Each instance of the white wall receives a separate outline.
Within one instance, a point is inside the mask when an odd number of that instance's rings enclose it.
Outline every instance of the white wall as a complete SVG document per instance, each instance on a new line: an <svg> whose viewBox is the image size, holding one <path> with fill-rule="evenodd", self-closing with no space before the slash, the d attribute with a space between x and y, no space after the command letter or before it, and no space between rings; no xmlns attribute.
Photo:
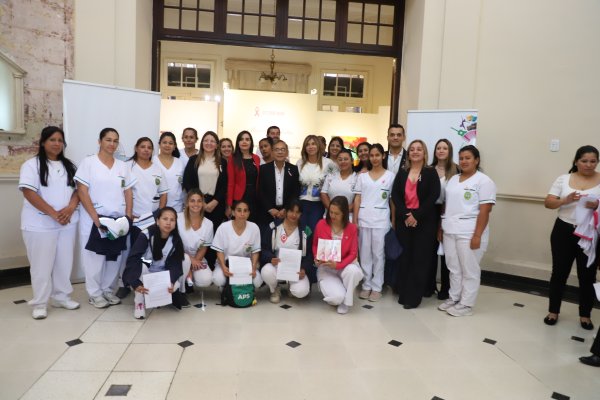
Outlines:
<svg viewBox="0 0 600 400"><path fill-rule="evenodd" d="M589 0L566 2L558 0L407 0L400 115L406 121L406 110L413 108L438 108L443 109L474 108L479 110L478 145L482 153L482 166L498 185L499 198L491 219L492 242L483 262L486 269L543 279L549 278L550 262L549 235L556 213L543 208L542 200L555 177L569 169L576 148L585 144L600 145L594 122L600 94L600 81L597 77L600 63L600 2ZM549 152L550 139L561 139L560 152Z"/></svg>

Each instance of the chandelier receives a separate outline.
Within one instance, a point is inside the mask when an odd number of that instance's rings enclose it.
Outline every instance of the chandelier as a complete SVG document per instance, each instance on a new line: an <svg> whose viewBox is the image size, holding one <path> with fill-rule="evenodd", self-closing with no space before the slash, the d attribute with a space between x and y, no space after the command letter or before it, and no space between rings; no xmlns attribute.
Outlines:
<svg viewBox="0 0 600 400"><path fill-rule="evenodd" d="M270 73L261 72L261 74L259 78L259 82L262 83L269 81L274 85L281 81L287 81L286 75L278 73L274 71L275 67L275 60L274 51L272 48L272 52L270 58Z"/></svg>

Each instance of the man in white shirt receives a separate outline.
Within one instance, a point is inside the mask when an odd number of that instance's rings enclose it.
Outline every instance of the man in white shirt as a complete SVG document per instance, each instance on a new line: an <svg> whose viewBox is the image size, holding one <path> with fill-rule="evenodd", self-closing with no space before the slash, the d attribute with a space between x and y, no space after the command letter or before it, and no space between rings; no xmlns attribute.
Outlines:
<svg viewBox="0 0 600 400"><path fill-rule="evenodd" d="M406 159L406 152L403 147L403 145L405 138L405 131L403 126L399 124L391 124L388 130L387 141L388 139L388 150L386 153L385 158L387 162L387 169L395 174L397 174L400 168L404 167Z"/></svg>

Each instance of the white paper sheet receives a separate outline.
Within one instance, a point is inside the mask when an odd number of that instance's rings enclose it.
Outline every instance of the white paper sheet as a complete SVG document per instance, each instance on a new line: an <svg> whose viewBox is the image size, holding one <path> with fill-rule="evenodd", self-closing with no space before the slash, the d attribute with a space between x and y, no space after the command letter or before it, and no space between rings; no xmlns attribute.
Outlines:
<svg viewBox="0 0 600 400"><path fill-rule="evenodd" d="M298 274L301 266L302 251L297 249L293 249L281 248L279 250L278 257L280 261L277 267L277 280L281 280L285 281L296 282L300 279Z"/></svg>
<svg viewBox="0 0 600 400"><path fill-rule="evenodd" d="M575 213L575 217L576 225L581 225L588 216L592 214L593 209L587 208L586 205L587 202L597 200L599 196L591 194L584 194L576 203Z"/></svg>
<svg viewBox="0 0 600 400"><path fill-rule="evenodd" d="M172 304L172 295L167 291L171 286L170 275L169 271L162 271L160 272L149 273L142 276L142 280L144 288L148 289L148 294L144 294L145 304L145 308L152 308Z"/></svg>
<svg viewBox="0 0 600 400"><path fill-rule="evenodd" d="M229 271L234 275L228 278L231 285L238 284L252 284L252 266L251 259L246 257L231 256L228 258L229 264Z"/></svg>
<svg viewBox="0 0 600 400"><path fill-rule="evenodd" d="M332 261L341 262L341 240L331 240L319 238L317 253L316 259L323 261Z"/></svg>

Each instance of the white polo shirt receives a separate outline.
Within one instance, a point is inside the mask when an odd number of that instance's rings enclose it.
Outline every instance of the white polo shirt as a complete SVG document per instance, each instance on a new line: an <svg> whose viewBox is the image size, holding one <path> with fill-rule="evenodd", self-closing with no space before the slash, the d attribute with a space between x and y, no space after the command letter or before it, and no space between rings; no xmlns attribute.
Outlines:
<svg viewBox="0 0 600 400"><path fill-rule="evenodd" d="M454 234L472 234L475 230L476 223L481 204L495 204L496 200L496 184L487 176L478 170L474 175L462 182L459 182L460 174L455 175L447 182L445 193L445 212L442 216L442 227L445 233ZM488 230L488 226L485 230L484 235Z"/></svg>
<svg viewBox="0 0 600 400"><path fill-rule="evenodd" d="M337 196L342 196L346 197L351 209L355 195L354 188L358 178L358 176L354 171L345 179L342 179L338 170L334 173L330 174L325 178L321 192L326 194L329 196L330 200Z"/></svg>
<svg viewBox="0 0 600 400"><path fill-rule="evenodd" d="M219 226L212 242L211 248L224 254L226 261L231 256L249 257L254 253L260 252L261 248L261 240L260 231L257 225L251 222L246 222L246 227L243 233L238 236L233 227L233 221L227 221Z"/></svg>
<svg viewBox="0 0 600 400"><path fill-rule="evenodd" d="M168 192L168 187L161 168L157 164L153 163L147 169L143 169L139 164L132 160L126 162L137 181L136 185L132 187L134 201L133 204L133 215L137 217L150 213L158 209L161 195Z"/></svg>
<svg viewBox="0 0 600 400"><path fill-rule="evenodd" d="M62 209L68 205L74 191L74 187L67 186L67 173L61 161L48 161L48 169L47 186L42 186L40 181L39 166L39 160L37 156L28 160L21 166L19 182L18 186L20 190L28 189L35 192L54 209L58 211ZM27 199L24 199L21 217L21 229L26 231L41 232L63 229L76 224L79 218L79 211L75 210L68 225L63 226L48 215L35 208Z"/></svg>
<svg viewBox="0 0 600 400"><path fill-rule="evenodd" d="M134 186L137 181L127 164L121 160L115 159L112 168L108 168L105 164L100 161L97 155L91 155L82 160L77 171L74 179L78 182L88 187L89 193L92 203L98 214L110 217L119 217L125 215L126 208L124 191ZM82 233L89 234L93 221L84 208L81 214L79 228Z"/></svg>
<svg viewBox="0 0 600 400"><path fill-rule="evenodd" d="M173 207L177 212L181 212L183 209L183 191L182 187L184 166L180 158L174 157L173 162L170 168L166 168L162 163L157 156L153 157L153 162L160 166L163 172L163 175L166 179L168 189L167 206Z"/></svg>
<svg viewBox="0 0 600 400"><path fill-rule="evenodd" d="M184 252L192 257L195 256L198 251L201 247L210 247L212 244L214 234L213 233L213 223L207 217L203 218L202 224L198 230L194 230L191 226L188 230L185 225L185 218L183 213L179 213L177 221L178 231L183 243L184 248Z"/></svg>
<svg viewBox="0 0 600 400"><path fill-rule="evenodd" d="M358 223L358 227L373 228L380 228L389 229L391 226L390 204L391 192L395 176L393 172L386 170L384 174L374 181L368 173L359 174L354 190L355 194L361 194L361 199L359 208Z"/></svg>

